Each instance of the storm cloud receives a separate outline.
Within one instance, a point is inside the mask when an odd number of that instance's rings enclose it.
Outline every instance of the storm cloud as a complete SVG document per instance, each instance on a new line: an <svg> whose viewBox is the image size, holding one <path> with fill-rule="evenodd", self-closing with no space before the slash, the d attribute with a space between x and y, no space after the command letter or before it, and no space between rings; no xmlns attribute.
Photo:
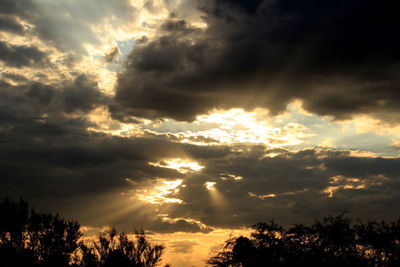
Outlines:
<svg viewBox="0 0 400 267"><path fill-rule="evenodd" d="M5 42L0 42L0 60L6 63L7 65L16 67L29 66L42 66L49 63L49 61L46 54L38 49L38 48L33 46L17 45L11 45Z"/></svg>
<svg viewBox="0 0 400 267"><path fill-rule="evenodd" d="M242 107L248 109L263 107L276 114L285 110L288 103L294 99L302 99L305 109L320 115L330 115L337 119L347 119L356 114L369 114L390 122L398 122L399 114L398 98L400 82L398 76L400 55L398 50L400 21L395 10L399 9L399 3L392 1L344 1L324 2L312 0L302 1L217 1L199 2L198 6L203 13L203 20L207 28L198 28L174 17L159 27L159 36L134 48L129 57L124 72L119 76L115 100L121 105L127 115L140 116L151 118L170 117L180 120L193 120L195 116L214 108Z"/></svg>

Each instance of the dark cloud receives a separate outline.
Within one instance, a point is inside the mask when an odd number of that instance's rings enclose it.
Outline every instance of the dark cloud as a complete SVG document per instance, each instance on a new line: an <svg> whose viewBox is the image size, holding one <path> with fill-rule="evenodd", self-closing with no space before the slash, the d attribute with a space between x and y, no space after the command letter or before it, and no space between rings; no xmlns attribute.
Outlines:
<svg viewBox="0 0 400 267"><path fill-rule="evenodd" d="M331 115L337 119L345 119L354 114L366 113L394 123L400 117L397 102L400 82L398 76L400 54L397 48L400 44L399 32L400 20L396 12L400 5L395 1L345 1L323 2L314 0L300 1L238 1L218 0L211 4L199 3L207 29L203 30L190 27L187 22L177 19L167 21L160 28L160 37L136 47L131 53L126 64L126 69L118 79L116 100L124 109L126 114L149 117L171 117L182 120L192 120L196 114L203 113L213 108L242 107L246 108L265 107L275 114L284 110L288 102L294 99L302 99L306 109L321 115Z"/></svg>
<svg viewBox="0 0 400 267"><path fill-rule="evenodd" d="M171 248L172 248L174 253L190 253L193 249L194 246L199 245L196 241L184 240L180 241L176 241L170 242L168 243Z"/></svg>
<svg viewBox="0 0 400 267"><path fill-rule="evenodd" d="M81 117L64 116L68 112L86 112L97 105L97 95L83 91L97 88L88 76L79 76L75 80L53 87L37 84L16 88L10 85L3 84L0 109L1 126L0 161L0 195L14 197L23 196L38 206L80 219L82 223L92 225L114 224L129 230L140 227L159 232L208 232L211 228L204 228L197 223L183 218L199 220L209 226L230 227L249 224L274 218L282 223L305 222L311 218L348 211L354 216L374 219L370 216L389 219L399 216L396 206L387 203L396 203L400 196L399 190L400 168L399 159L352 157L348 151L309 149L293 152L282 149L266 150L264 146L233 147L199 146L175 143L156 136L124 138L89 132L87 128L96 126ZM154 205L129 199L137 195L136 190L159 178L170 180L182 179L185 186L178 193L168 196L183 200L183 204L166 204ZM176 157L193 159L205 167L201 172L183 174L171 169L153 166L148 163ZM58 102L58 97L65 98L65 91L75 92L79 87L88 103L80 104L79 99L75 101ZM205 186L205 182L215 182L216 191L208 191ZM158 215L166 213L173 221L164 221ZM275 158L264 157L271 152L279 154ZM333 187L333 196L329 198L328 187ZM236 181L231 175L243 178ZM267 197L273 193L276 197Z"/></svg>
<svg viewBox="0 0 400 267"><path fill-rule="evenodd" d="M5 31L17 33L23 33L24 29L25 28L12 17L10 16L0 16L0 31Z"/></svg>
<svg viewBox="0 0 400 267"><path fill-rule="evenodd" d="M195 158L199 160L222 156L230 153L228 149L213 148L174 143L157 137L145 138L122 138L88 131L88 127L97 127L97 125L87 120L86 114L95 108L108 104L108 98L101 94L93 77L81 74L72 80L61 81L52 85L26 81L20 85L12 85L3 81L0 85L0 171L0 196L17 198L22 196L36 206L55 212L59 212L72 217L82 219L82 223L95 225L116 224L131 229L137 225L163 232L180 231L194 232L209 231L194 223L183 220L172 222L161 221L150 204L143 204L140 210L126 210L120 214L114 214L125 209L127 205L134 205L129 199L120 206L113 206L114 202L120 204L120 200L125 198L118 194L122 192L134 195L134 190L159 177L166 179L181 179L184 175L175 170L150 166L148 162L157 162L169 158ZM106 200L105 196L114 194L114 198ZM127 177L132 183L126 182ZM113 215L108 218L107 213ZM98 209L101 202L102 208Z"/></svg>
<svg viewBox="0 0 400 267"><path fill-rule="evenodd" d="M174 210L169 212L169 216L197 218L208 225L223 227L234 227L240 225L249 225L258 221L266 221L274 219L286 224L297 222L308 222L313 218L348 211L352 216L364 219L373 219L377 217L391 220L395 219L400 215L394 206L385 206L390 203L395 203L400 195L398 190L400 179L399 159L354 157L347 151L322 150L310 149L294 152L280 150L279 155L272 158L264 157L265 151L259 147L253 147L246 151L233 153L225 157L211 159L203 161L206 167L201 174L192 175L184 180L185 186L177 197L183 200L184 204L177 206ZM204 182L216 182L214 191L207 190ZM242 180L235 180L230 175L241 176Z"/></svg>
<svg viewBox="0 0 400 267"><path fill-rule="evenodd" d="M0 41L0 60L10 66L16 67L31 66L43 66L49 64L49 60L46 54L34 46L18 45L12 45L6 42Z"/></svg>
<svg viewBox="0 0 400 267"><path fill-rule="evenodd" d="M1 76L3 78L9 79L17 82L26 82L30 80L28 79L27 78L23 76L18 74L5 72L6 73L2 73Z"/></svg>
<svg viewBox="0 0 400 267"><path fill-rule="evenodd" d="M197 224L193 222L189 222L183 219L179 219L173 222L167 222L160 220L155 220L152 222L147 222L147 224L152 230L160 233L165 232L163 233L174 232L202 232L207 233L213 230L210 228L203 229Z"/></svg>
<svg viewBox="0 0 400 267"><path fill-rule="evenodd" d="M3 14L22 14L28 12L33 9L33 4L31 0L1 0L0 3L0 13Z"/></svg>
<svg viewBox="0 0 400 267"><path fill-rule="evenodd" d="M47 85L37 82L27 82L21 85L15 86L5 83L1 86L0 91L1 98L0 101L0 118L5 122L15 123L18 122L28 122L32 119L51 118L56 119L64 113L71 114L82 112L86 113L96 107L107 103L108 98L102 94L97 86L97 82L92 79L92 77L83 74L70 81L65 81L52 85Z"/></svg>
<svg viewBox="0 0 400 267"><path fill-rule="evenodd" d="M119 55L119 51L118 47L115 47L112 49L103 57L104 59L107 63L111 63L117 60Z"/></svg>

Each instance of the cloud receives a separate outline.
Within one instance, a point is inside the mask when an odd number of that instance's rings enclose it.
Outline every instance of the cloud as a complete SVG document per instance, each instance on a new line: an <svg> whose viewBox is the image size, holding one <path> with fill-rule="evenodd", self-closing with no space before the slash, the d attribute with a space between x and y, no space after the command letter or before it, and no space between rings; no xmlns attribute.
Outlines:
<svg viewBox="0 0 400 267"><path fill-rule="evenodd" d="M23 33L24 29L25 28L12 17L10 16L0 16L0 31L4 31L18 33Z"/></svg>
<svg viewBox="0 0 400 267"><path fill-rule="evenodd" d="M400 22L395 11L400 5L395 1L337 1L328 3L312 0L299 2L287 1L220 1L199 3L207 29L198 28L182 20L171 18L158 28L159 36L133 49L127 61L125 71L119 76L115 100L126 114L151 118L170 117L180 120L193 120L196 115L204 113L213 108L241 107L245 108L266 107L274 114L282 112L292 99L302 99L307 110L322 115L330 115L337 119L346 119L355 114L369 114L391 122L397 122L399 111L397 103L399 80L397 75L399 58L398 48L400 41L397 30Z"/></svg>
<svg viewBox="0 0 400 267"><path fill-rule="evenodd" d="M109 51L105 56L104 54L104 58L105 62L110 63L111 63L117 60L117 59L119 55L119 51L118 47L115 47Z"/></svg>
<svg viewBox="0 0 400 267"><path fill-rule="evenodd" d="M31 10L32 6L33 6L32 1L28 0L29 1L21 0L2 0L0 3L0 9L2 14L19 14L27 12L30 12L27 10Z"/></svg>
<svg viewBox="0 0 400 267"><path fill-rule="evenodd" d="M400 177L399 158L393 159L358 157L351 156L350 151L337 151L326 149L308 149L295 152L291 152L282 149L273 151L277 156L272 157L264 156L270 151L265 151L260 147L254 146L242 152L233 152L228 156L203 161L206 168L199 174L190 176L182 181L186 185L175 197L182 199L184 204L177 206L173 211L169 211L169 217L189 217L197 219L210 226L219 227L234 227L240 225L249 225L255 222L275 219L284 224L291 224L295 222L308 222L312 218L348 211L352 216L364 219L371 219L378 216L387 219L395 219L398 214L393 207L389 213L387 203L396 202L399 196L398 186ZM206 182L214 182L213 190L206 190Z"/></svg>
<svg viewBox="0 0 400 267"><path fill-rule="evenodd" d="M38 48L33 46L19 45L12 45L6 42L0 42L0 60L10 66L16 67L31 66L42 66L50 63L46 54L38 49Z"/></svg>
<svg viewBox="0 0 400 267"><path fill-rule="evenodd" d="M150 229L159 233L163 233L184 232L193 233L200 232L207 233L213 230L210 228L203 228L194 222L188 221L184 219L178 219L174 221L172 221L154 220L146 223L146 224Z"/></svg>
<svg viewBox="0 0 400 267"><path fill-rule="evenodd" d="M4 119L9 118L10 123L14 123L20 120L25 120L33 118L41 119L62 117L62 113L67 113L71 114L81 112L85 113L100 105L106 104L108 98L102 94L97 86L97 82L91 77L83 74L76 77L72 80L67 80L58 82L49 85L30 81L24 82L20 85L13 85L6 83L2 83L0 93L2 96L0 110L0 114Z"/></svg>
<svg viewBox="0 0 400 267"><path fill-rule="evenodd" d="M0 146L1 153L0 158L0 196L9 196L15 198L22 196L36 206L77 218L83 218L81 222L94 225L117 224L132 228L133 222L166 232L179 230L192 232L205 231L195 223L182 220L167 222L160 220L152 206L145 203L140 204L140 211L144 211L144 216L137 211L128 210L120 215L114 213L134 204L129 199L139 187L159 177L172 180L181 177L182 173L176 170L152 166L148 162L159 162L167 158L208 158L219 157L230 152L225 148L199 148L195 146L174 143L158 138L123 138L88 131L88 127L98 127L88 119L88 114L100 106L104 106L109 102L109 98L101 93L93 76L82 74L73 79L58 80L52 84L46 84L24 80L18 86L2 81L0 85L0 135L1 139ZM117 195L104 203L103 208L99 209L99 201L104 201L104 196ZM107 209L114 203L123 204L110 210L111 217L106 217ZM93 212L102 215L86 217ZM132 183L126 182L127 177ZM126 193L125 197L119 193ZM129 219L125 216L134 216Z"/></svg>
<svg viewBox="0 0 400 267"><path fill-rule="evenodd" d="M3 0L0 4L0 14L11 15L30 24L32 28L30 33L48 44L52 45L63 52L70 52L78 56L86 55L84 44L98 45L102 41L95 31L96 26L100 27L108 23L121 26L125 23L132 23L134 20L135 9L128 0L108 1L104 0L96 1L54 1L45 0L41 1L23 0ZM3 23L0 21L1 27L12 30L17 33L22 31L8 20Z"/></svg>
<svg viewBox="0 0 400 267"><path fill-rule="evenodd" d="M194 246L199 245L196 241L184 240L180 241L177 241L169 242L169 246L173 249L173 252L178 253L188 253L192 251Z"/></svg>
<svg viewBox="0 0 400 267"><path fill-rule="evenodd" d="M86 131L88 127L96 127L83 116L93 107L106 104L97 95L89 92L96 90L95 83L88 76L78 76L75 80L61 83L56 87L33 84L16 90L10 84L8 91L2 86L0 114L3 123L0 129L2 140L0 147L2 153L0 157L0 195L23 196L37 205L78 218L85 224L98 226L115 224L126 229L144 226L149 230L160 232L207 232L213 227L236 227L274 218L283 223L306 222L311 218L347 211L360 218L371 218L371 214L388 220L397 215L394 205L387 204L397 202L400 196L399 191L400 166L398 158L373 158L352 156L350 151L338 151L327 149L306 149L294 152L283 149L270 150L261 145L233 146L198 146L172 142L156 136L123 138ZM181 199L181 203L166 203L150 204L137 199L137 190L160 178L169 181L182 180L179 190L165 190L158 188L168 198ZM190 159L205 167L194 171L182 173L177 170L151 163L164 161L172 158ZM65 91L79 95L79 87L87 102L80 104L79 100L59 102L58 98L65 99ZM209 182L215 183L209 190L205 185ZM159 216L167 213L168 218ZM78 118L71 114L81 114Z"/></svg>

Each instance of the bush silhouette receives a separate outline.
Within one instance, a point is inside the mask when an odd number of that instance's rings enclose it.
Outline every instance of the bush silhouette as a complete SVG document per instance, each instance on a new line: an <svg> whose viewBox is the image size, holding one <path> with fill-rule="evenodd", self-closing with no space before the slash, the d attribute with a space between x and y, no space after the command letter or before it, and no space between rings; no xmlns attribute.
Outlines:
<svg viewBox="0 0 400 267"><path fill-rule="evenodd" d="M98 238L89 244L81 243L82 259L81 266L90 267L95 267L102 266L109 267L113 266L128 267L152 267L157 265L161 260L161 256L165 246L159 245L153 245L148 242L143 231L139 232L136 232L136 237L135 241L129 240L125 233L117 234L116 228L112 228L111 230L105 233L101 233Z"/></svg>
<svg viewBox="0 0 400 267"><path fill-rule="evenodd" d="M322 220L315 220L311 226L301 225L295 225L287 230L273 222L267 223L259 223L252 226L253 231L250 237L241 236L227 240L223 249L206 261L210 266L226 267L230 266L235 267L290 266L400 266L400 221L388 224L384 222L379 223L373 222L352 224L351 219L342 214L335 217L327 217Z"/></svg>
<svg viewBox="0 0 400 267"><path fill-rule="evenodd" d="M21 200L15 202L7 199L0 204L0 267L64 267L68 266L81 267L154 267L160 262L164 247L160 245L153 245L147 240L143 231L137 232L135 241L129 240L125 233L118 234L114 227L110 232L103 233L90 243L82 241L82 235L79 224L74 221L66 221L59 216L48 213L38 213L33 209L29 210L28 202Z"/></svg>
<svg viewBox="0 0 400 267"><path fill-rule="evenodd" d="M46 213L38 213L33 209L29 211L27 202L21 200L15 203L7 199L0 204L0 250L1 266L9 267L22 266L69 266L74 252L78 249L78 241L81 236L80 227L78 223L73 221L66 221L57 215L53 215Z"/></svg>
<svg viewBox="0 0 400 267"><path fill-rule="evenodd" d="M400 221L390 223L370 221L366 223L354 222L344 214L335 217L331 216L320 220L316 220L309 226L301 224L286 229L272 221L268 223L259 223L252 226L252 232L249 237L241 236L227 240L223 249L208 259L206 263L212 266L225 267L305 266L400 266ZM137 231L134 239L129 239L127 234L123 233L118 234L115 228L101 234L93 240L83 240L78 221L66 221L57 214L39 213L33 209L29 209L28 203L20 199L17 203L7 199L0 204L0 267L64 267L68 266L79 267L155 267L160 263L164 246L151 244L147 239L143 231Z"/></svg>

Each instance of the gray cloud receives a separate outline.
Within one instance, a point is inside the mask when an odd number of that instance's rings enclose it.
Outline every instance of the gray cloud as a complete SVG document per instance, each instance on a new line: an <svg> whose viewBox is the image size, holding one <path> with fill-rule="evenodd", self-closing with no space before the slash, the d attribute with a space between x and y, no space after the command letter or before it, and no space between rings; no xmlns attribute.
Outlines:
<svg viewBox="0 0 400 267"><path fill-rule="evenodd" d="M161 221L150 205L143 205L139 212L130 210L108 218L105 213L113 214L117 211L125 209L127 205L113 207L112 203L122 199L119 192L128 192L158 177L169 179L183 178L183 175L175 170L155 167L148 164L149 161L157 162L170 157L208 159L228 154L230 150L218 148L199 148L195 146L174 143L158 138L122 138L87 131L87 127L97 127L86 119L85 115L96 107L107 104L109 99L101 94L92 76L81 75L72 80L60 81L52 86L26 81L20 85L12 85L2 81L0 85L0 152L0 196L17 198L21 195L38 207L81 219L83 223L95 225L118 224L130 229L135 225L167 232L179 230L191 232L204 231L196 224L185 221L167 222ZM103 196L116 194L117 198L102 204ZM135 185L126 182L126 178L130 179ZM101 202L102 208L98 209ZM98 216L93 216L93 211Z"/></svg>
<svg viewBox="0 0 400 267"><path fill-rule="evenodd" d="M400 215L394 206L387 206L389 202L396 203L399 196L399 182L400 176L399 159L370 158L354 157L347 151L321 150L309 149L297 152L292 152L281 150L280 155L273 158L263 157L264 153L260 147L254 147L246 152L232 153L228 156L203 161L206 167L201 174L190 176L185 181L186 186L177 197L185 202L171 212L170 216L195 218L209 225L223 227L234 227L240 225L248 225L260 221L267 221L273 218L284 224L308 222L313 218L335 214L347 211L351 216L367 219L380 218L394 220ZM204 187L204 182L215 182L216 191L209 191ZM234 180L229 174L244 177L240 180Z"/></svg>
<svg viewBox="0 0 400 267"><path fill-rule="evenodd" d="M3 0L1 1L0 2L0 13L3 14L19 14L29 12L33 7L32 1L28 0L29 1L23 0Z"/></svg>
<svg viewBox="0 0 400 267"><path fill-rule="evenodd" d="M177 232L202 232L207 233L213 230L210 228L203 229L198 225L195 223L189 222L185 220L181 219L179 219L175 222L167 222L160 220L157 219L146 223L147 226L152 230L160 233Z"/></svg>
<svg viewBox="0 0 400 267"><path fill-rule="evenodd" d="M7 65L15 67L30 66L43 66L50 63L46 54L38 49L38 48L34 46L16 45L12 45L6 42L0 42L0 60L6 63Z"/></svg>
<svg viewBox="0 0 400 267"><path fill-rule="evenodd" d="M192 251L194 246L198 245L198 243L194 241L189 241L183 240L185 241L177 241L169 242L169 246L172 247L174 253L187 253Z"/></svg>
<svg viewBox="0 0 400 267"><path fill-rule="evenodd" d="M240 151L237 147L212 146L206 147L175 143L156 136L137 138L123 138L88 132L86 128L92 125L83 118L73 119L63 116L64 112L87 111L96 105L97 97L84 98L92 105L61 104L55 100L69 88L83 88L95 85L86 76L81 76L59 89L36 84L22 89L1 90L3 94L0 115L3 122L1 130L0 183L0 195L23 196L37 205L78 218L85 224L94 225L114 224L129 230L140 227L159 232L187 231L185 232L208 232L197 224L181 219L174 222L160 220L159 213L168 213L169 218L190 218L199 220L209 226L230 227L249 224L274 218L283 223L306 222L312 218L347 211L352 215L365 219L378 216L387 219L393 219L399 215L395 206L387 203L396 203L400 196L399 189L400 169L399 159L352 157L348 151L308 149L292 153L283 149L268 150L263 146L249 146ZM182 204L152 205L129 200L130 196L135 196L135 190L158 177L171 180L182 179L185 186L180 188L180 192L173 196L183 200ZM183 174L171 169L152 166L147 162L155 162L171 157L191 158L206 167L200 172ZM215 182L216 194L203 186L207 182ZM332 197L325 191L330 187L335 187ZM269 152L280 153L273 158L265 157ZM241 176L242 180L235 180L229 175ZM129 178L133 183L127 183L124 178ZM267 197L273 193L276 197ZM335 182L332 177L339 177Z"/></svg>
<svg viewBox="0 0 400 267"><path fill-rule="evenodd" d="M104 55L103 59L106 61L104 62L111 63L117 60L119 55L119 51L118 47L115 47L109 51L106 55Z"/></svg>
<svg viewBox="0 0 400 267"><path fill-rule="evenodd" d="M299 2L287 1L221 1L199 3L208 27L205 31L191 27L184 20L173 19L163 24L159 30L161 36L134 49L127 62L125 72L120 75L117 87L116 101L122 106L126 114L149 117L171 117L181 120L192 120L196 114L203 113L215 107L219 108L242 107L246 108L265 107L275 114L284 110L288 102L296 98L302 99L306 109L321 115L331 115L337 119L345 119L354 114L367 113L395 123L400 114L397 106L399 80L397 75L400 56L397 48L400 42L398 31L400 21L395 11L399 8L399 3L391 1L337 1L328 3L312 0Z"/></svg>
<svg viewBox="0 0 400 267"><path fill-rule="evenodd" d="M17 33L23 33L24 29L25 28L12 17L10 16L0 16L0 31L5 31Z"/></svg>
<svg viewBox="0 0 400 267"><path fill-rule="evenodd" d="M94 31L92 26L102 23L109 23L114 26L134 21L135 10L128 0L109 1L105 0L77 1L47 1L44 3L37 2L30 0L2 0L0 4L0 14L13 15L33 25L31 32L33 34L64 52L70 52L78 56L87 53L83 46L84 43L99 44L100 40ZM0 27L6 27L11 30L9 21L2 23L0 19ZM21 32L14 24L14 32Z"/></svg>

